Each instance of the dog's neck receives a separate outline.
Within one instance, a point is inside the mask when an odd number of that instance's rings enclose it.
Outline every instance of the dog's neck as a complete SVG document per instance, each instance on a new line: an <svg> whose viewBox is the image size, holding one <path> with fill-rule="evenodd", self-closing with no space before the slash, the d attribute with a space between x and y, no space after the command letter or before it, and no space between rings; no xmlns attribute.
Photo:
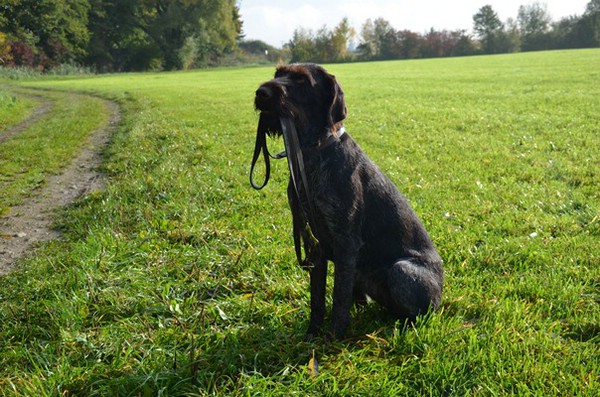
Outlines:
<svg viewBox="0 0 600 397"><path fill-rule="evenodd" d="M337 130L332 128L324 139L319 140L314 150L321 151L335 143L341 140L345 137L346 131L343 125L342 125L337 128Z"/></svg>
<svg viewBox="0 0 600 397"><path fill-rule="evenodd" d="M302 151L305 155L312 154L319 152L327 148L335 143L345 139L347 137L347 133L344 127L340 122L331 128L326 128L324 134L320 133L318 135L322 135L315 141L311 142L307 144L303 144L301 148Z"/></svg>

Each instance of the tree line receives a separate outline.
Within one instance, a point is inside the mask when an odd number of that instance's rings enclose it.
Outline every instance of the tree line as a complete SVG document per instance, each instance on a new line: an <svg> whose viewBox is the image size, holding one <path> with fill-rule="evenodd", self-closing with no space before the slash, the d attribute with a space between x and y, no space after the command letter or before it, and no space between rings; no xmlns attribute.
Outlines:
<svg viewBox="0 0 600 397"><path fill-rule="evenodd" d="M242 30L242 24L236 0L6 0L0 6L0 65L11 66L25 66L43 69L66 63L89 65L100 71L161 70L183 69L207 65L235 49Z"/></svg>
<svg viewBox="0 0 600 397"><path fill-rule="evenodd" d="M552 21L545 4L537 2L519 7L517 17L502 22L491 5L482 6L473 17L473 29L475 37L471 35L465 30L450 31L433 29L423 34L407 30L396 30L384 17L365 21L359 36L345 18L335 27L330 30L324 27L315 32L300 28L295 31L293 37L285 46L291 53L291 60L295 62L310 61L322 63L395 59L405 59L492 54L526 51L579 48L600 47L600 0L591 0L582 15L565 17L556 22ZM354 41L358 35L360 39L353 51L349 51L347 43Z"/></svg>
<svg viewBox="0 0 600 397"><path fill-rule="evenodd" d="M235 0L4 0L0 5L0 66L24 66L43 70L66 64L84 65L101 72L186 69L222 64L228 60L243 62L309 61L322 63L333 62L441 57L600 46L600 0L590 0L582 14L552 21L544 3L533 3L519 7L517 17L502 22L491 5L482 6L473 17L473 36L466 30L431 30L425 33L396 29L385 19L366 20L358 34L345 17L333 30L324 27L316 31L298 28L282 50L257 40L244 40L242 19Z"/></svg>

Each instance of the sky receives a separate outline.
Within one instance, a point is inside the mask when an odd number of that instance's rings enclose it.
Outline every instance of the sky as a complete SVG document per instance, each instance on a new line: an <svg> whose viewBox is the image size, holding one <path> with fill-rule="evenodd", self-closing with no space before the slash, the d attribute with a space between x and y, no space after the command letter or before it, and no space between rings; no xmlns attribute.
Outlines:
<svg viewBox="0 0 600 397"><path fill-rule="evenodd" d="M238 0L246 40L259 39L278 48L291 40L294 30L301 27L315 31L325 25L331 30L346 16L359 34L364 22L369 18L373 19L381 17L387 20L397 31L406 29L423 34L432 27L438 30L452 30L465 29L471 32L473 24L472 18L482 6L489 4L497 13L500 19L504 22L509 18L516 18L520 6L535 2L531 0L416 0L309 0L305 1L283 0ZM547 4L547 10L555 22L565 16L582 15L589 0L542 0L538 2Z"/></svg>

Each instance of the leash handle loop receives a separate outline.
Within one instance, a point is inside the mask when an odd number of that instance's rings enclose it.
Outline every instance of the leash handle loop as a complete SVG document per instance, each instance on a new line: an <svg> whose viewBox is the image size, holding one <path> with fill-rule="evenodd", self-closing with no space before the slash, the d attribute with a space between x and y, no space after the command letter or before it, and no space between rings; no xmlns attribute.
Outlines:
<svg viewBox="0 0 600 397"><path fill-rule="evenodd" d="M267 146L266 137L267 127L265 126L266 122L262 114L259 118L256 137L255 147L250 170L250 183L253 188L257 190L260 190L266 186L270 177L270 158L277 160L287 157L287 151L283 151L273 156L269 151ZM261 152L262 152L265 163L265 179L261 185L257 185L254 180L253 175L255 167Z"/></svg>
<svg viewBox="0 0 600 397"><path fill-rule="evenodd" d="M256 136L255 147L250 170L250 183L252 187L256 190L261 190L268 183L270 176L270 154L268 151L266 143L266 131L265 120L262 114L259 119ZM253 175L256 164L261 152L262 152L265 163L265 179L261 185L257 185L254 180Z"/></svg>

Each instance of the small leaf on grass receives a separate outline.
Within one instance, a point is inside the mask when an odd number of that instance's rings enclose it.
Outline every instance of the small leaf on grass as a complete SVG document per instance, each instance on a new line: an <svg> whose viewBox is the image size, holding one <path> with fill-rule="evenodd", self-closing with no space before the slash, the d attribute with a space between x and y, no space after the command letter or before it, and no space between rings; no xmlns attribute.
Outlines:
<svg viewBox="0 0 600 397"><path fill-rule="evenodd" d="M225 321L228 320L228 317L224 311L218 306L216 306L218 312L221 319Z"/></svg>

